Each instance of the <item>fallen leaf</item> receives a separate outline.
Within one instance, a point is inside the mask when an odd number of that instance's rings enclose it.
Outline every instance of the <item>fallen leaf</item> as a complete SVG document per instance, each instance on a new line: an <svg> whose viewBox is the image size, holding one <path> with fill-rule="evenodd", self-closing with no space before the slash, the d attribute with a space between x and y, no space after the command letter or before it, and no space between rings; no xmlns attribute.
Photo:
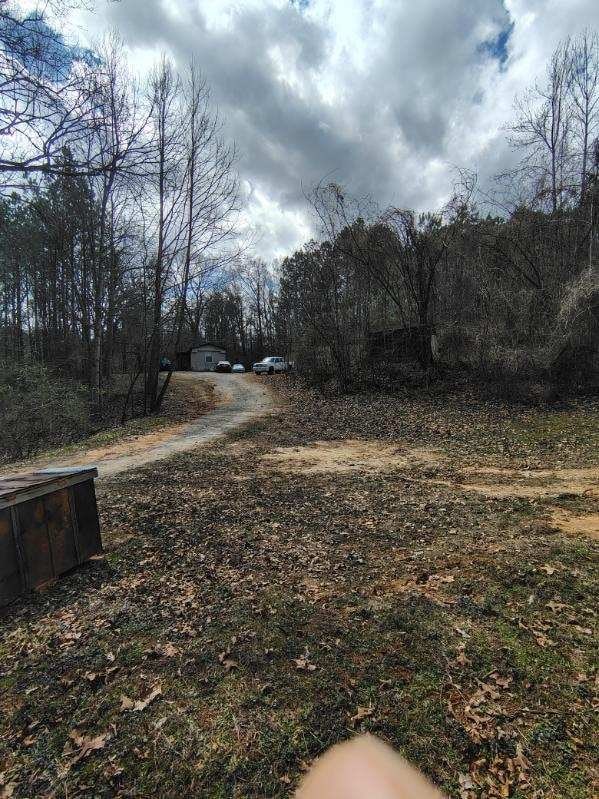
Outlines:
<svg viewBox="0 0 599 799"><path fill-rule="evenodd" d="M358 706L356 713L350 718L351 723L355 726L359 722L366 718L371 717L374 711L374 707L371 706L365 707Z"/></svg>
<svg viewBox="0 0 599 799"><path fill-rule="evenodd" d="M123 711L133 710L134 706L135 706L135 702L125 695L121 694L121 703L120 710Z"/></svg>
<svg viewBox="0 0 599 799"><path fill-rule="evenodd" d="M504 677L497 672L494 672L489 675L491 679L493 679L496 685L502 688L507 688L513 681L513 677L509 675Z"/></svg>
<svg viewBox="0 0 599 799"><path fill-rule="evenodd" d="M68 763L68 769L84 758L88 756L91 752L103 749L108 741L112 737L110 731L96 736L88 736L82 735L76 728L69 733L70 739L78 749L75 755Z"/></svg>
<svg viewBox="0 0 599 799"><path fill-rule="evenodd" d="M172 658L180 654L180 650L170 642L165 643L167 644L158 644L145 651L151 654L160 657Z"/></svg>
<svg viewBox="0 0 599 799"><path fill-rule="evenodd" d="M233 669L239 666L238 662L228 656L231 652L221 652L218 656L218 660L224 668L227 673Z"/></svg>
<svg viewBox="0 0 599 799"><path fill-rule="evenodd" d="M316 666L308 661L306 657L302 656L296 659L293 659L293 661L296 665L296 669L300 670L312 672L316 670Z"/></svg>
<svg viewBox="0 0 599 799"><path fill-rule="evenodd" d="M105 733L92 738L85 737L83 741L82 748L85 755L92 751L103 749L110 737L110 733Z"/></svg>
<svg viewBox="0 0 599 799"><path fill-rule="evenodd" d="M157 684L145 698L135 701L124 695L121 695L121 704L120 708L121 712L138 712L142 711L160 695L162 694L161 686Z"/></svg>
<svg viewBox="0 0 599 799"><path fill-rule="evenodd" d="M564 604L553 600L552 600L547 603L546 604L546 608L547 607L554 612L559 612L566 608L568 606Z"/></svg>
<svg viewBox="0 0 599 799"><path fill-rule="evenodd" d="M535 634L535 639L538 645L544 648L550 646L555 645L555 642L548 638L544 635L539 633L540 634Z"/></svg>
<svg viewBox="0 0 599 799"><path fill-rule="evenodd" d="M477 787L469 774L458 773L459 789L459 793L460 799L471 799L476 795L472 792L477 791Z"/></svg>
<svg viewBox="0 0 599 799"><path fill-rule="evenodd" d="M109 763L107 767L104 769L103 773L106 778L110 780L113 780L123 774L124 770L121 766L113 763Z"/></svg>

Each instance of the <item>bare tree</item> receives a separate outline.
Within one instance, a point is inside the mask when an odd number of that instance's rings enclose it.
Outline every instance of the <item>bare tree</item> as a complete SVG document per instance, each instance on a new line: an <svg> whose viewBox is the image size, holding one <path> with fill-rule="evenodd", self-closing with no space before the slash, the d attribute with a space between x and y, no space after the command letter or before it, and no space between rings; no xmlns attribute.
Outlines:
<svg viewBox="0 0 599 799"><path fill-rule="evenodd" d="M114 192L125 190L127 180L138 175L150 151L147 135L148 113L141 110L136 86L129 73L121 41L113 34L104 40L98 51L101 66L93 76L94 86L92 92L96 98L91 123L87 130L85 161L91 166L96 177L89 177L98 201L98 229L90 232L91 279L93 295L93 335L90 371L90 385L96 401L100 400L102 361L101 351L104 328L107 288L111 293L114 288L114 226L112 218L118 203Z"/></svg>
<svg viewBox="0 0 599 799"><path fill-rule="evenodd" d="M196 66L192 61L183 87L186 136L184 145L186 153L185 186L185 211L186 215L185 246L183 255L176 320L175 349L180 346L187 309L187 295L191 281L203 279L226 260L231 260L237 253L225 252L218 255L218 250L231 242L235 231L235 214L239 206L237 177L234 171L236 156L234 147L227 144L222 137L222 125L217 113L212 109L209 87Z"/></svg>
<svg viewBox="0 0 599 799"><path fill-rule="evenodd" d="M592 162L593 154L592 149L599 132L599 37L597 32L585 31L573 40L571 50L571 74L569 87L572 102L573 128L572 133L579 156L580 180L580 204L584 202L588 184L588 173Z"/></svg>
<svg viewBox="0 0 599 799"><path fill-rule="evenodd" d="M420 361L425 369L432 364L432 333L434 326L434 302L439 270L447 263L448 242L455 232L455 226L444 225L441 214L427 214L416 216L413 212L391 207L381 212L375 211L372 202L354 204L336 184L316 187L311 200L329 239L344 256L359 264L361 269L373 279L393 304L398 318L402 325L418 326L421 332ZM367 224L364 220L362 210L366 207L371 216Z"/></svg>
<svg viewBox="0 0 599 799"><path fill-rule="evenodd" d="M363 364L363 331L360 324L356 325L361 294L357 289L355 263L345 257L341 249L337 249L329 242L321 243L311 242L284 260L282 266L280 310L289 321L295 354L304 370L308 368L315 374L327 373L329 359L341 390L347 391L360 375Z"/></svg>
<svg viewBox="0 0 599 799"><path fill-rule="evenodd" d="M96 109L96 103L102 100L96 96L94 81L90 79L97 67L94 56L90 52L66 43L62 35L51 26L50 15L64 18L74 8L85 4L85 0L47 0L43 7L28 14L19 12L6 0L0 0L0 172L39 174L97 174L102 165L89 163L84 157L86 137ZM67 145L73 157L68 162L60 157L61 151Z"/></svg>
<svg viewBox="0 0 599 799"><path fill-rule="evenodd" d="M572 182L569 170L571 164L569 146L569 92L572 56L570 40L566 40L553 54L544 84L538 83L516 102L517 119L510 129L512 145L524 152L521 168L535 183L537 196L541 198L549 194L551 211L556 212L572 190ZM547 180L550 186L546 190Z"/></svg>
<svg viewBox="0 0 599 799"><path fill-rule="evenodd" d="M153 413L159 404L158 380L162 342L165 293L170 271L175 258L180 253L185 229L185 171L184 129L181 102L181 83L170 62L164 57L153 73L150 82L151 117L154 128L154 159L149 177L154 189L150 202L157 205L156 232L156 249L151 261L151 320L147 352L145 393L148 410Z"/></svg>

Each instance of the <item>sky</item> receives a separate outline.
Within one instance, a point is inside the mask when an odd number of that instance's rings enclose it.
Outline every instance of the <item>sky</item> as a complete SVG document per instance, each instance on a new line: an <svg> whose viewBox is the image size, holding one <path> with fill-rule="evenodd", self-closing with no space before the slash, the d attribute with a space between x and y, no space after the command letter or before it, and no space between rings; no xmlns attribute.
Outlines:
<svg viewBox="0 0 599 799"><path fill-rule="evenodd" d="M482 185L515 162L504 129L513 117L514 97L542 76L552 52L562 38L588 27L599 29L599 0L223 0L95 0L93 13L80 12L74 23L84 44L115 28L129 50L132 67L143 77L154 59L164 51L183 67L193 55L211 86L213 99L226 123L226 137L235 141L239 154L238 168L245 205L241 223L255 232L255 253L269 260L287 255L319 231L304 194L323 179L341 184L352 195L373 197L379 204L436 211L450 198L459 167L477 171Z"/></svg>

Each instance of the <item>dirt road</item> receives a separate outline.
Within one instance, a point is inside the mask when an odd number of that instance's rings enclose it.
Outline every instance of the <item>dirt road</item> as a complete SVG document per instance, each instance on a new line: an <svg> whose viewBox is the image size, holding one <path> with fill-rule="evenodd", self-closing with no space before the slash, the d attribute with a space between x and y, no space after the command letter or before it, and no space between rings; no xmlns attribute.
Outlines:
<svg viewBox="0 0 599 799"><path fill-rule="evenodd" d="M252 375L242 375L207 373L188 373L197 379L211 382L216 388L220 401L215 409L194 421L104 447L82 452L53 461L39 461L33 464L34 468L55 468L88 465L97 466L100 478L111 477L121 472L151 463L209 442L244 424L269 412L274 408L271 394L262 382Z"/></svg>

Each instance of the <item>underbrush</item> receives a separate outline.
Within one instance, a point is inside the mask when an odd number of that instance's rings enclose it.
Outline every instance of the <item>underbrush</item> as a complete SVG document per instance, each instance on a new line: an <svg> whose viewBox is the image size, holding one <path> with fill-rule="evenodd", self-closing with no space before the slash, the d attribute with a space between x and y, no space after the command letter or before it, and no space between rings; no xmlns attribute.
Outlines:
<svg viewBox="0 0 599 799"><path fill-rule="evenodd" d="M129 396L129 375L116 375L110 386L103 390L100 405L92 403L89 389L78 381L66 379L41 364L7 362L0 362L0 462L6 464L30 457L40 452L59 449L68 451L82 445L93 447L109 445L123 438L144 434L158 428L196 418L211 409L214 404L214 392L211 386L200 381L172 380L159 413L151 416L144 415L143 392L140 385ZM123 408L127 399L130 410L129 418L123 422Z"/></svg>
<svg viewBox="0 0 599 799"><path fill-rule="evenodd" d="M55 377L45 366L38 364L18 364L5 360L0 365L0 414L2 421L0 428L0 456L4 459L27 457L42 446L73 441L89 432L91 425L88 393L80 383Z"/></svg>
<svg viewBox="0 0 599 799"><path fill-rule="evenodd" d="M552 374L530 374L518 371L437 364L426 370L415 363L399 364L380 364L373 368L353 375L343 382L331 372L323 369L302 373L292 376L299 384L318 391L324 396L331 397L358 394L404 395L411 398L422 396L439 397L460 394L473 397L480 401L500 402L514 405L537 407L563 405L581 399L599 397L599 383L584 379L578 372L575 380L558 379Z"/></svg>

